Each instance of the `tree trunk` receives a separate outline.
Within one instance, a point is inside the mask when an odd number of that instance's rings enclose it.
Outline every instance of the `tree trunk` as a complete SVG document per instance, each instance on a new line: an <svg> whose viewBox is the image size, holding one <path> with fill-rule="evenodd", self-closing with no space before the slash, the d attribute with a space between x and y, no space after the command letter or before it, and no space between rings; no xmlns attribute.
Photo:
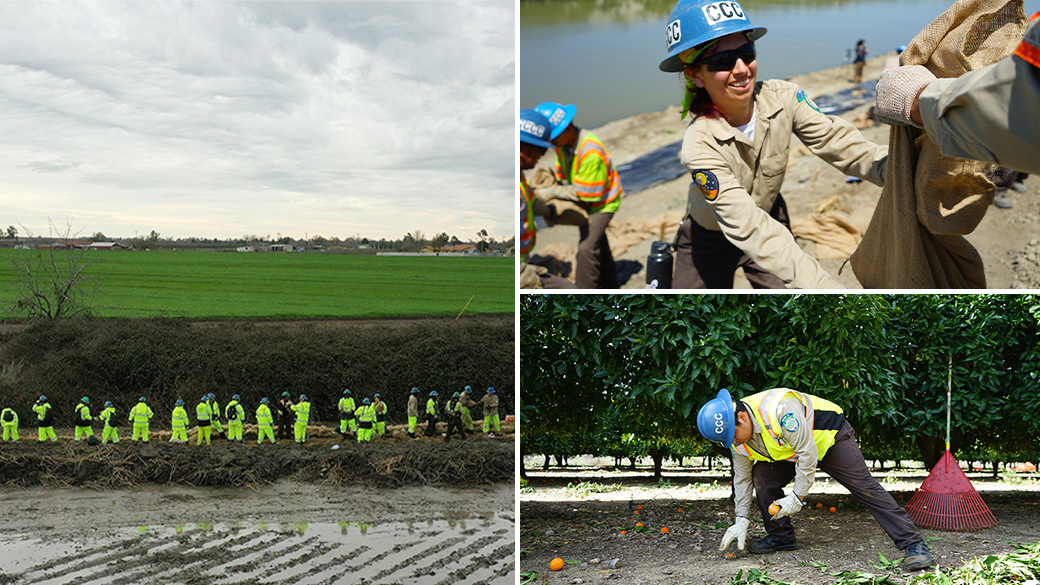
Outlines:
<svg viewBox="0 0 1040 585"><path fill-rule="evenodd" d="M550 459L550 455L545 453L543 467L543 471L548 471L549 469Z"/></svg>
<svg viewBox="0 0 1040 585"><path fill-rule="evenodd" d="M649 451L654 464L654 479L659 480L661 479L662 475L661 475L663 459L667 450L666 448L662 447L658 448L654 448Z"/></svg>
<svg viewBox="0 0 1040 585"><path fill-rule="evenodd" d="M993 461L993 478L996 479L998 478L998 468L999 462L995 461Z"/></svg>
<svg viewBox="0 0 1040 585"><path fill-rule="evenodd" d="M525 466L524 463L524 458L526 450L523 444L521 444L521 456L520 477L523 479L527 479Z"/></svg>
<svg viewBox="0 0 1040 585"><path fill-rule="evenodd" d="M629 456L630 463L629 467L630 471L635 471L636 467L636 458L633 456Z"/></svg>

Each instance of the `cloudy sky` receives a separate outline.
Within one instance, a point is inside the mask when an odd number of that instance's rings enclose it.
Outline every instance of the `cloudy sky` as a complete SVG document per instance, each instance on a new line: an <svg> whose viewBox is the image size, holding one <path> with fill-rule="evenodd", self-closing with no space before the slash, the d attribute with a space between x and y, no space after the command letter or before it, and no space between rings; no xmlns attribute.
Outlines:
<svg viewBox="0 0 1040 585"><path fill-rule="evenodd" d="M166 237L236 237L244 235L400 237L418 229L429 237L443 231L467 241L483 228L496 238L513 234L515 6L513 0L419 1L245 2L0 2L0 227L23 226L36 234L47 234L48 220L87 235L100 231L111 237L130 237L156 230Z"/></svg>

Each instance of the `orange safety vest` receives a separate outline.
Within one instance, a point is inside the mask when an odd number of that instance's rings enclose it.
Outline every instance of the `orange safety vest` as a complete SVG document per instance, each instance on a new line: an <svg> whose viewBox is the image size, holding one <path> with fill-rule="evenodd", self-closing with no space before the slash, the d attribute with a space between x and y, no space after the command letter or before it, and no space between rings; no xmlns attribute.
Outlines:
<svg viewBox="0 0 1040 585"><path fill-rule="evenodd" d="M602 142L592 132L582 131L580 140L576 150L572 152L570 148L556 148L556 161L555 173L558 180L573 185L576 194L585 205L588 213L603 212L613 213L618 209L623 191L619 176ZM570 162L569 168L565 168L565 161Z"/></svg>
<svg viewBox="0 0 1040 585"><path fill-rule="evenodd" d="M520 254L526 256L534 246L536 238L535 236L536 230L533 209L531 203L532 197L530 188L523 174L521 174L520 181L520 231L521 235L520 242Z"/></svg>
<svg viewBox="0 0 1040 585"><path fill-rule="evenodd" d="M1024 39L1013 54L1018 56L1034 66L1040 68L1040 46L1031 44ZM1030 21L1034 20L1040 17L1040 11L1030 17Z"/></svg>

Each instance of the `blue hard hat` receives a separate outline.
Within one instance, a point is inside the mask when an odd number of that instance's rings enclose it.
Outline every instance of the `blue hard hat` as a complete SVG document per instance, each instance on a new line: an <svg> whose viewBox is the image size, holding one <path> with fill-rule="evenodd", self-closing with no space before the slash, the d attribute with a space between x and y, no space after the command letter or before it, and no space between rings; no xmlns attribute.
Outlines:
<svg viewBox="0 0 1040 585"><path fill-rule="evenodd" d="M144 397L140 397L139 400L139 402L146 402L146 398Z"/></svg>
<svg viewBox="0 0 1040 585"><path fill-rule="evenodd" d="M733 400L727 389L721 389L716 398L711 400L702 406L697 415L697 426L702 436L710 441L718 443L727 448L733 444L735 420Z"/></svg>
<svg viewBox="0 0 1040 585"><path fill-rule="evenodd" d="M550 143L551 138L552 126L545 116L534 110L528 109L520 110L519 123L520 141L540 147L548 149L554 146Z"/></svg>
<svg viewBox="0 0 1040 585"><path fill-rule="evenodd" d="M211 392L206 396L210 399L215 399L215 394Z"/></svg>
<svg viewBox="0 0 1040 585"><path fill-rule="evenodd" d="M907 50L907 45L904 44L899 46L896 49L897 53L901 53L906 50Z"/></svg>
<svg viewBox="0 0 1040 585"><path fill-rule="evenodd" d="M104 404L105 407L112 407L113 405L114 404L110 401L106 401Z"/></svg>
<svg viewBox="0 0 1040 585"><path fill-rule="evenodd" d="M464 389L465 392L471 392L472 390L471 386L467 385Z"/></svg>
<svg viewBox="0 0 1040 585"><path fill-rule="evenodd" d="M429 395L432 397L434 397L438 396L438 393L435 391L431 391Z"/></svg>
<svg viewBox="0 0 1040 585"><path fill-rule="evenodd" d="M572 122L576 112L576 108L573 104L563 105L553 102L544 102L535 107L535 111L546 117L552 128L550 140L558 137Z"/></svg>
<svg viewBox="0 0 1040 585"><path fill-rule="evenodd" d="M411 393L419 393L419 389L415 387L413 387L411 391Z"/></svg>
<svg viewBox="0 0 1040 585"><path fill-rule="evenodd" d="M39 401L46 401L47 399L48 398L44 395L41 395L38 400Z"/></svg>
<svg viewBox="0 0 1040 585"><path fill-rule="evenodd" d="M371 403L371 401L369 398L365 398L362 400L363 404L367 404L366 405Z"/></svg>
<svg viewBox="0 0 1040 585"><path fill-rule="evenodd" d="M240 400L240 395L236 394L232 396L232 400L236 400L234 401Z"/></svg>
<svg viewBox="0 0 1040 585"><path fill-rule="evenodd" d="M659 70L667 72L680 72L684 69L679 54L697 46L733 33L746 32L750 41L754 41L766 34L767 28L753 26L739 3L732 0L679 0L669 16L666 28L666 41L667 57L659 64Z"/></svg>
<svg viewBox="0 0 1040 585"><path fill-rule="evenodd" d="M375 393L374 396L376 398L381 398L381 394L379 393Z"/></svg>
<svg viewBox="0 0 1040 585"><path fill-rule="evenodd" d="M493 387L489 387L487 391L487 393L491 394L495 394L496 392L494 388Z"/></svg>
<svg viewBox="0 0 1040 585"><path fill-rule="evenodd" d="M176 406L183 406L184 404L184 403L183 399L177 399L175 403Z"/></svg>
<svg viewBox="0 0 1040 585"><path fill-rule="evenodd" d="M299 399L300 401L304 401L307 400L307 396L301 394Z"/></svg>
<svg viewBox="0 0 1040 585"><path fill-rule="evenodd" d="M345 389L343 392L344 395L351 395L351 391L349 389Z"/></svg>
<svg viewBox="0 0 1040 585"><path fill-rule="evenodd" d="M269 399L267 397L263 397L261 400L262 405L263 404L265 404L269 403Z"/></svg>

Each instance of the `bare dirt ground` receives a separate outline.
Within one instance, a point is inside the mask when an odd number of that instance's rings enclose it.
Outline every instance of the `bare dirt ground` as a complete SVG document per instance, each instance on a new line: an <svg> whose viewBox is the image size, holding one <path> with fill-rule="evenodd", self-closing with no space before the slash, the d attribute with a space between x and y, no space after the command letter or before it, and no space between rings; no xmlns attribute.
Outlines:
<svg viewBox="0 0 1040 585"><path fill-rule="evenodd" d="M988 286L992 289L1035 288L1040 285L1040 176L1026 179L1027 193L1010 192L1015 207L1001 210L992 205L981 223L967 238L979 251L984 261ZM618 266L622 289L645 289L645 264L652 241L659 239L671 240L685 209L690 177L682 177L626 197L607 231ZM782 190L793 222L818 211L835 210L845 213L862 233L866 228L881 193L880 188L865 182L848 184L845 175L808 153L797 139L793 137L790 162ZM681 139L688 123L680 120L678 106L663 111L646 113L609 123L593 130L603 141L616 165L626 163L656 149ZM578 235L575 226L557 226L538 231L535 255L551 255L573 267ZM813 97L832 94L853 86L849 67L836 67L789 79ZM844 259L821 259L821 265L848 288L862 288L848 265L840 272ZM885 65L895 54L889 53L867 61L864 79L876 79ZM889 126L863 126L861 131L867 139L879 144L888 144ZM870 103L840 115L847 120L864 120ZM816 254L816 243L806 240L798 241L811 256ZM739 270L735 287L748 288L748 283ZM759 71L759 79L769 79L768 72ZM676 99L680 96L677 84Z"/></svg>
<svg viewBox="0 0 1040 585"><path fill-rule="evenodd" d="M515 452L512 422L507 422L502 437L475 435L445 443L441 437L407 438L403 427L391 426L392 436L366 444L342 440L328 427L316 427L305 446L288 441L258 446L249 425L243 445L219 440L208 446L169 444L169 432L154 433L148 445L123 439L118 445L90 445L71 441L71 429L58 429L60 441L39 443L25 428L22 441L0 444L0 545L0 584L204 584L278 584L511 585L515 582Z"/></svg>
<svg viewBox="0 0 1040 585"><path fill-rule="evenodd" d="M520 494L520 572L537 571L539 585L547 576L549 584L600 584L615 583L657 585L728 584L740 570L756 569L783 583L822 584L836 583L838 572L855 571L890 577L898 583L905 574L893 565L886 566L879 554L889 561L900 561L903 556L866 510L847 491L820 472L808 498L811 505L793 517L799 550L756 556L743 551L730 560L717 550L722 536L734 520L727 475L702 469L665 472L666 487L659 488L645 470L637 477L624 472L570 470L533 473L528 469L532 490ZM1040 539L1040 484L1034 474L1010 483L992 480L987 473L968 475L999 523L997 527L977 532L948 532L925 529L921 530L941 568L959 567L971 558L1015 551L1015 542L1032 543ZM905 506L925 472L904 473L874 473L881 483ZM605 485L617 485L619 489L596 494L566 486L571 482L593 482ZM765 535L760 518L752 521L747 542ZM568 562L560 572L549 571L549 562L558 556ZM639 505L644 506L639 515L633 514Z"/></svg>

